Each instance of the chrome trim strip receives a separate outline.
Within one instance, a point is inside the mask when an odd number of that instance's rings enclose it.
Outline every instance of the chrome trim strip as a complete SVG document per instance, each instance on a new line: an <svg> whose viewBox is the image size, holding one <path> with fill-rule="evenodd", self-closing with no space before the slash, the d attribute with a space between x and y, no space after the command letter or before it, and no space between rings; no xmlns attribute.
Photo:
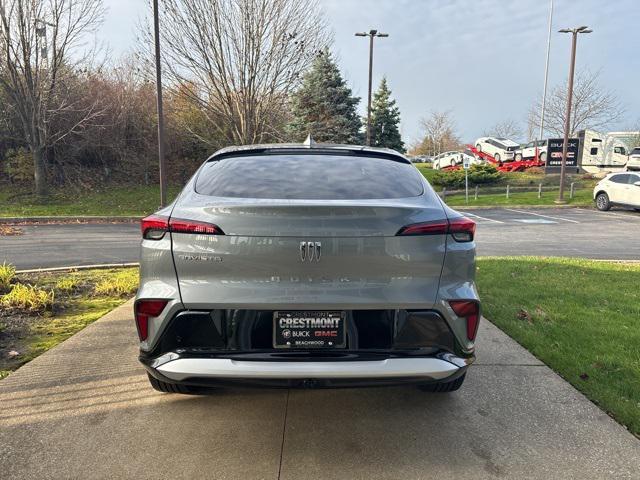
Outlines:
<svg viewBox="0 0 640 480"><path fill-rule="evenodd" d="M181 381L191 377L237 378L294 379L331 378L383 378L422 377L437 380L446 378L458 371L459 367L448 361L432 357L427 358L395 358L372 361L311 362L307 361L290 362L240 361L229 359L183 358L177 359L160 365L157 369L164 376L172 380Z"/></svg>

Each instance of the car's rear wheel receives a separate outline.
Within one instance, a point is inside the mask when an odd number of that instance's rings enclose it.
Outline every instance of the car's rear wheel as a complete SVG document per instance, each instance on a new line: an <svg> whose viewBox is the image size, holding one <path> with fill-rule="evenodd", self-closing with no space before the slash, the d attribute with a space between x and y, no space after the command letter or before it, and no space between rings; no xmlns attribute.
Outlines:
<svg viewBox="0 0 640 480"><path fill-rule="evenodd" d="M608 211L611 207L610 201L608 196L606 193L602 192L597 195L596 200L596 206L598 210L603 211Z"/></svg>
<svg viewBox="0 0 640 480"><path fill-rule="evenodd" d="M539 154L539 161L543 163L545 163L546 159L546 152L543 152Z"/></svg>
<svg viewBox="0 0 640 480"><path fill-rule="evenodd" d="M462 375L454 380L450 382L421 385L420 384L419 389L425 392L438 393L443 393L452 392L458 390L462 385L466 376L466 372Z"/></svg>
<svg viewBox="0 0 640 480"><path fill-rule="evenodd" d="M515 161L519 161L518 162L522 160L522 154L518 153L515 157Z"/></svg>
<svg viewBox="0 0 640 480"><path fill-rule="evenodd" d="M455 159L451 159L450 163L451 167L453 167L457 164L456 163Z"/></svg>
<svg viewBox="0 0 640 480"><path fill-rule="evenodd" d="M191 389L184 385L174 384L163 382L155 378L151 375L147 373L149 381L152 387L156 390L160 392L167 393L180 393L184 394L193 393Z"/></svg>
<svg viewBox="0 0 640 480"><path fill-rule="evenodd" d="M477 144L476 147L476 149L480 152L482 152L482 148L481 144Z"/></svg>
<svg viewBox="0 0 640 480"><path fill-rule="evenodd" d="M494 158L496 162L500 162L501 158L500 154L498 153L496 153L494 157Z"/></svg>

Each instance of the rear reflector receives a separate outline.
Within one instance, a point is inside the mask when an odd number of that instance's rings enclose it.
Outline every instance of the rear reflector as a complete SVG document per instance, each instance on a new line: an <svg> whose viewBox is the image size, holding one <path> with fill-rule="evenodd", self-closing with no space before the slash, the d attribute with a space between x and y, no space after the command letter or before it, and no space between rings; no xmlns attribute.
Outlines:
<svg viewBox="0 0 640 480"><path fill-rule="evenodd" d="M469 340L473 341L476 336L479 323L480 311L480 306L478 302L474 300L451 300L449 303L453 311L458 317L465 318L467 322L467 336Z"/></svg>
<svg viewBox="0 0 640 480"><path fill-rule="evenodd" d="M454 240L461 242L468 242L472 241L474 237L476 224L471 220L465 217L459 217L448 220L439 220L408 225L399 230L396 235L403 236L428 235L436 235L451 234Z"/></svg>
<svg viewBox="0 0 640 480"><path fill-rule="evenodd" d="M140 340L143 341L148 338L148 323L149 317L156 317L160 315L168 303L168 300L138 300L134 306L137 329Z"/></svg>
<svg viewBox="0 0 640 480"><path fill-rule="evenodd" d="M188 233L214 235L224 235L224 232L217 226L213 224L198 221L173 218L169 219L168 217L157 215L152 215L143 219L141 223L142 234L144 239L154 240L158 240L162 239L167 231L178 233Z"/></svg>

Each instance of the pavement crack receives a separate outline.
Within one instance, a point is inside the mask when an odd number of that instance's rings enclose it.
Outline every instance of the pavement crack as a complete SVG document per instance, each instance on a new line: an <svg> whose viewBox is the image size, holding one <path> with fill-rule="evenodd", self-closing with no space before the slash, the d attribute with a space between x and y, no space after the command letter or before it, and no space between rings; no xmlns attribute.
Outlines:
<svg viewBox="0 0 640 480"><path fill-rule="evenodd" d="M278 474L277 479L280 480L283 459L284 447L286 431L287 422L288 408L290 389L287 389L287 392L285 404L285 410L284 414L282 434L281 445L279 464Z"/></svg>

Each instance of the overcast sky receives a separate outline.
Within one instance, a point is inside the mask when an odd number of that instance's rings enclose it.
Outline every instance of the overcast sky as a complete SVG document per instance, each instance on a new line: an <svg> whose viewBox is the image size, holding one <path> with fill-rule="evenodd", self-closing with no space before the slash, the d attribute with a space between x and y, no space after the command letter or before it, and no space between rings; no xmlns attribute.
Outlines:
<svg viewBox="0 0 640 480"><path fill-rule="evenodd" d="M410 143L419 137L419 121L432 110L451 110L464 141L472 141L497 122L510 118L519 121L524 129L528 107L542 92L549 6L549 0L320 0L334 35L334 48L344 75L356 95L362 97L361 113L366 107L368 47L367 39L353 36L354 32L375 28L391 35L376 41L374 65L374 85L386 74L402 114L402 133L406 142ZM550 87L567 79L571 35L556 33L559 28L589 25L595 33L579 36L577 69L601 70L601 81L604 87L615 92L628 112L614 129L630 128L640 122L640 0L555 0L549 79ZM106 23L99 34L99 39L107 44L115 56L127 52L135 41L135 24L147 5L146 0L104 0L109 9Z"/></svg>

